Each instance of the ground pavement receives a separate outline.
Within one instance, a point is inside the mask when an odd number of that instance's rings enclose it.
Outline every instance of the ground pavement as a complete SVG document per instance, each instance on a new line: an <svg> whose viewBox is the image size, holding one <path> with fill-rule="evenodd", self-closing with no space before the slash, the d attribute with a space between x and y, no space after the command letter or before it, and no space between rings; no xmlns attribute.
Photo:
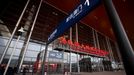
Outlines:
<svg viewBox="0 0 134 75"><path fill-rule="evenodd" d="M69 74L70 73L63 74L66 75L126 75L124 71L111 72L109 71L105 71L103 72L96 72L88 73L82 72L78 74L79 73L75 73ZM45 74L48 75L64 75L62 74ZM25 75L38 75L36 74L28 73ZM19 75L23 75L21 74L16 74Z"/></svg>

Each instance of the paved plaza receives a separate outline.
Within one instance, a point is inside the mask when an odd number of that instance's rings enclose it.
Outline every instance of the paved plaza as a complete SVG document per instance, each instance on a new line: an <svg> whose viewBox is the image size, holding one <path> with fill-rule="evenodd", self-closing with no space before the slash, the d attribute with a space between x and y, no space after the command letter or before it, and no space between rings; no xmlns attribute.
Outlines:
<svg viewBox="0 0 134 75"><path fill-rule="evenodd" d="M105 71L103 72L94 72L88 73L82 72L78 74L79 73L75 73L69 74L70 73L62 74L45 74L48 75L126 75L124 71L120 71L114 72ZM39 75L37 74L27 73L26 75ZM16 74L19 75L23 75L21 74Z"/></svg>
<svg viewBox="0 0 134 75"><path fill-rule="evenodd" d="M99 72L87 73L82 73L79 75L126 75L125 72L121 71L115 72L108 72L104 71L106 72Z"/></svg>

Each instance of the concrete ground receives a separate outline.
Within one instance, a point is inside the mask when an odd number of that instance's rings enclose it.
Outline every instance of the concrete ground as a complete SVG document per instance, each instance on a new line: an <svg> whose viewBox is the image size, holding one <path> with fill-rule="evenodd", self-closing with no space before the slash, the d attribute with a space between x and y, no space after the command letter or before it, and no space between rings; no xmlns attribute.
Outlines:
<svg viewBox="0 0 134 75"><path fill-rule="evenodd" d="M105 72L96 72L88 73L82 72L78 74L79 73L74 73L68 74L70 73L63 74L66 75L126 75L124 71L113 72L107 71L103 71ZM27 73L26 75L39 75L37 74ZM45 74L48 75L64 75L62 74ZM16 74L19 75L23 75L21 74Z"/></svg>
<svg viewBox="0 0 134 75"><path fill-rule="evenodd" d="M79 75L126 75L125 72L121 71L115 72L109 72L105 71L103 72L99 72L87 73L82 73Z"/></svg>

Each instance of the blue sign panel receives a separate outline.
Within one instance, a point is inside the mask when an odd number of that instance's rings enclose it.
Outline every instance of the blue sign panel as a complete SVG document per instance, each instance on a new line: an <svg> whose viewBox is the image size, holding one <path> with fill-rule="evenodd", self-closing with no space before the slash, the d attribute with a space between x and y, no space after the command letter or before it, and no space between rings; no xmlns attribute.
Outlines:
<svg viewBox="0 0 134 75"><path fill-rule="evenodd" d="M49 58L59 59L63 59L63 53L61 52L57 52L49 51Z"/></svg>
<svg viewBox="0 0 134 75"><path fill-rule="evenodd" d="M101 3L101 0L85 0L81 1L81 2L76 8L72 13L71 11L71 14L64 19L63 20L53 32L49 37L48 40L47 44L51 43L52 41L56 39L62 34L66 31L65 30L69 29L72 25L76 23L82 18L85 16L95 8Z"/></svg>

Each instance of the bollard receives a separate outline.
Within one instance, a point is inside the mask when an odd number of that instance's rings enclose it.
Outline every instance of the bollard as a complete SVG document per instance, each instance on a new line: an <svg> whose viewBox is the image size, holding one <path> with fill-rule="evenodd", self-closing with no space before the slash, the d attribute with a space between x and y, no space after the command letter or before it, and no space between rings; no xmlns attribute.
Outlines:
<svg viewBox="0 0 134 75"><path fill-rule="evenodd" d="M47 72L45 72L44 75L47 75Z"/></svg>
<svg viewBox="0 0 134 75"><path fill-rule="evenodd" d="M67 75L67 73L66 71L64 75Z"/></svg>

